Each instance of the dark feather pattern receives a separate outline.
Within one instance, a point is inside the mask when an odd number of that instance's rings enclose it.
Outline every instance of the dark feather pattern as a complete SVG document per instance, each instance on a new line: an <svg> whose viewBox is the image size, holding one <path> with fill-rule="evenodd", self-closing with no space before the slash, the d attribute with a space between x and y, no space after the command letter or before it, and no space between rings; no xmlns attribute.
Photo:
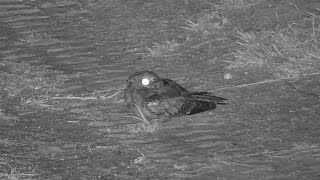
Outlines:
<svg viewBox="0 0 320 180"><path fill-rule="evenodd" d="M145 70L146 71L135 72L127 81L128 85L124 91L124 98L127 105L130 110L134 112L138 115L140 115L136 106L140 107L139 108L146 118L150 119L163 118L173 117L194 114L206 111L215 109L217 105L221 105L226 104L227 99L215 96L209 92L190 92L178 84L174 81L169 79L162 79L157 75L154 72ZM141 81L146 78L149 82L149 84L145 85Z"/></svg>

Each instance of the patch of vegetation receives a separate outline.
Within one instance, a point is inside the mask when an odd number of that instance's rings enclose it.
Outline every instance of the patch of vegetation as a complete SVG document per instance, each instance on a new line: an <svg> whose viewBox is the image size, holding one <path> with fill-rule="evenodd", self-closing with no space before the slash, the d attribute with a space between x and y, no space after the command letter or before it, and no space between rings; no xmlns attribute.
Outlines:
<svg viewBox="0 0 320 180"><path fill-rule="evenodd" d="M306 72L311 72L319 70L320 60L320 46L319 42L320 34L320 24L316 24L311 28L307 29L305 25L306 21L302 21L298 22L294 22L284 29L268 30L264 29L259 32L249 32L237 31L237 36L239 40L237 42L240 46L233 55L237 59L234 61L228 61L230 69L248 67L267 67L276 77L294 77Z"/></svg>
<svg viewBox="0 0 320 180"><path fill-rule="evenodd" d="M142 121L142 123L135 124L133 125L129 125L127 126L130 132L135 133L140 133L145 132L152 133L158 130L159 129L158 124L156 120L154 120L154 123L150 123L146 117L144 115L139 107L135 104L136 107L140 115L140 117L130 116L128 117L132 117L138 119Z"/></svg>
<svg viewBox="0 0 320 180"><path fill-rule="evenodd" d="M228 19L224 18L216 11L210 13L206 13L199 17L197 20L193 21L189 20L186 20L186 26L182 28L192 33L194 33L206 36L215 34L217 31L223 28L224 28L224 26L229 24L229 23Z"/></svg>
<svg viewBox="0 0 320 180"><path fill-rule="evenodd" d="M215 8L219 10L223 10L238 9L245 10L252 6L261 2L263 0L221 0L219 5L216 5Z"/></svg>
<svg viewBox="0 0 320 180"><path fill-rule="evenodd" d="M177 42L173 40L174 41L166 41L163 43L154 43L154 46L152 48L146 47L147 53L145 56L146 57L159 57L169 55L173 52L180 46Z"/></svg>
<svg viewBox="0 0 320 180"><path fill-rule="evenodd" d="M134 133L144 133L142 132L152 133L156 132L159 128L157 123L156 122L152 124L150 123L140 123L129 125L127 127L129 132Z"/></svg>
<svg viewBox="0 0 320 180"><path fill-rule="evenodd" d="M20 41L31 46L33 46L38 43L53 43L59 41L53 38L48 34L44 33L37 33L33 32L31 33L26 35L21 38L20 37Z"/></svg>
<svg viewBox="0 0 320 180"><path fill-rule="evenodd" d="M32 99L36 99L40 97L48 96L48 93L53 92L57 92L56 87L60 86L66 79L67 81L67 76L63 75L58 71L53 71L48 69L44 66L32 66L28 63L24 62L19 63L7 61L2 61L0 64L0 88L1 101L11 100L14 99L23 103L27 102L27 101Z"/></svg>
<svg viewBox="0 0 320 180"><path fill-rule="evenodd" d="M229 21L223 14L227 12L224 11L231 11L234 9L239 9L243 10L247 9L261 1L245 0L222 0L219 4L209 3L209 1L205 1L211 5L212 9L205 11L196 17L192 18L184 19L186 25L181 27L183 29L189 34L185 41L189 41L191 39L203 39L208 40L208 37L221 33L225 33L224 28L231 25ZM178 47L185 47L186 43L179 44L174 41L166 41L163 43L156 43L152 48L146 47L147 53L144 57L151 57L153 58L158 57L162 57L171 56L172 52L176 51Z"/></svg>
<svg viewBox="0 0 320 180"><path fill-rule="evenodd" d="M124 87L122 87L118 89L110 88L112 89L100 90L95 90L94 92L90 93L82 94L82 96L73 96L71 95L59 97L53 97L50 99L59 100L95 100L100 99L105 101L106 100L112 99L115 102L123 102L124 100L120 98L124 95L123 94Z"/></svg>
<svg viewBox="0 0 320 180"><path fill-rule="evenodd" d="M245 10L256 4L260 2L261 0L256 1L250 0L221 0L219 4L213 4L213 8L212 10L208 12L202 13L200 17L193 21L191 20L186 20L186 26L182 28L188 31L193 32L198 34L207 35L212 35L217 33L217 32L230 24L229 20L225 17L224 16L225 13L228 13L228 11L232 11L236 9Z"/></svg>
<svg viewBox="0 0 320 180"><path fill-rule="evenodd" d="M4 173L0 173L0 177L1 179L12 180L22 180L20 179L30 180L37 179L33 177L37 175L35 174L28 174L20 173L16 168L12 168L8 171L10 172Z"/></svg>
<svg viewBox="0 0 320 180"><path fill-rule="evenodd" d="M235 31L235 36L239 39L235 42L240 45L232 54L236 60L228 61L224 61L229 63L228 69L243 68L266 68L276 76L280 78L289 77L295 77L301 74L317 72L319 70L320 60L320 46L319 42L320 32L319 16L314 13L306 12L309 16L302 19L301 12L295 13L300 15L296 21L285 22L287 26L283 26L283 22L278 21L279 25L275 28L267 28L249 31L243 31L236 25L229 22L225 15L235 10L243 10L242 12L258 4L263 1L241 0L222 0L218 5L214 5L213 12L206 12L204 13L194 21L186 20L186 26L182 28L197 35L206 36L216 34L224 30L228 31L225 27L234 27L230 31ZM294 3L289 4L295 7L296 11L300 11L299 10Z"/></svg>
<svg viewBox="0 0 320 180"><path fill-rule="evenodd" d="M0 177L8 180L16 180L20 179L20 173L15 169L17 168L13 168L11 169L10 169L9 173L0 173Z"/></svg>

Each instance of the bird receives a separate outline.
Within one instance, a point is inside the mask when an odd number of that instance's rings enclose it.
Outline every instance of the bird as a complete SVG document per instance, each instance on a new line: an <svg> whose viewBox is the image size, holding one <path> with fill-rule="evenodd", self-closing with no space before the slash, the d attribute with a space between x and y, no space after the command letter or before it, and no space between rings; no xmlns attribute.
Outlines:
<svg viewBox="0 0 320 180"><path fill-rule="evenodd" d="M149 70L143 70L135 73L130 76L127 80L127 86L124 90L124 100L126 104L128 109L137 115L144 117L148 120L156 119L160 119L190 115L207 111L215 109L218 105L222 105L227 104L227 99L213 95L211 92L190 92L186 89L174 81L170 79L162 78L155 73Z"/></svg>

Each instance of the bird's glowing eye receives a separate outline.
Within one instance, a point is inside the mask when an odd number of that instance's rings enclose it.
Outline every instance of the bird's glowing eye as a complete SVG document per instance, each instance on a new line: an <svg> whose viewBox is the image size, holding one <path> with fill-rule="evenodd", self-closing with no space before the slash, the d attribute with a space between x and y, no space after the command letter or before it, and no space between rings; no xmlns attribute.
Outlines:
<svg viewBox="0 0 320 180"><path fill-rule="evenodd" d="M150 81L149 83L149 79L145 78L143 79L142 80L142 84L146 86L147 85L149 85Z"/></svg>

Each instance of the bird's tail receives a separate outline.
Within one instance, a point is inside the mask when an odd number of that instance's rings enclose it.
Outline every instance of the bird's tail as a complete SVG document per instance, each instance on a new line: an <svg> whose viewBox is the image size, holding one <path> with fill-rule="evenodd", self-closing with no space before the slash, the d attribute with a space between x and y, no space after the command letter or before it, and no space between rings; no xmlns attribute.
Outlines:
<svg viewBox="0 0 320 180"><path fill-rule="evenodd" d="M220 97L216 96L209 92L192 92L191 94L193 98L197 99L198 101L209 102L213 102L220 105L224 105L227 104L227 99Z"/></svg>

